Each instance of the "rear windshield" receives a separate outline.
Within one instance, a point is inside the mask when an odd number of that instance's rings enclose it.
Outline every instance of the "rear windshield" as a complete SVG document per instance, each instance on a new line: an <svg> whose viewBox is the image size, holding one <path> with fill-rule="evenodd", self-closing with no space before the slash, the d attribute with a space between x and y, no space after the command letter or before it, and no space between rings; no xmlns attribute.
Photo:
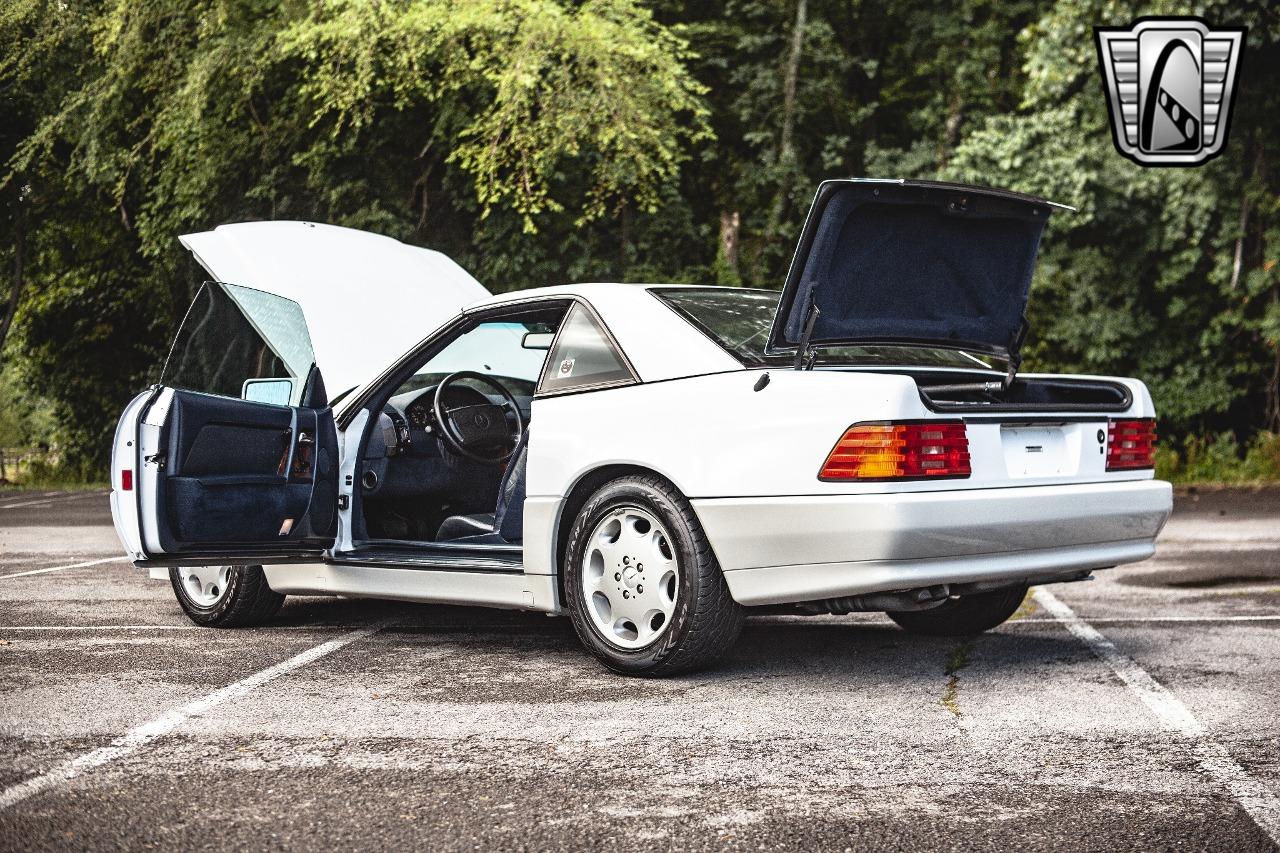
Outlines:
<svg viewBox="0 0 1280 853"><path fill-rule="evenodd" d="M766 355L765 349L778 305L780 293L774 291L734 288L657 288L650 290L653 294L748 367L779 366L790 365L795 358L791 355ZM822 364L853 364L977 368L992 368L992 360L956 350L941 348L892 345L871 345L867 346L825 346L817 350L817 363Z"/></svg>

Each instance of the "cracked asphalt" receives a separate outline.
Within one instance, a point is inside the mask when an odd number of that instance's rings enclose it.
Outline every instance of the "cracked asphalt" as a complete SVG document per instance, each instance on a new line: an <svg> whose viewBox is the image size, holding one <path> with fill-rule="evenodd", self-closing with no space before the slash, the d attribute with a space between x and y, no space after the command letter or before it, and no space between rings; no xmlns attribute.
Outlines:
<svg viewBox="0 0 1280 853"><path fill-rule="evenodd" d="M581 650L566 619L493 610L292 597L270 627L229 631L196 629L185 620L168 587L122 561L97 562L120 555L103 493L0 493L0 793L48 775L47 787L0 808L0 849L304 848L807 850L1016 848L1022 850L1169 849L1272 850L1280 770L1280 490L1206 493L1180 499L1153 561L1103 573L1091 582L1051 587L1052 593L1173 696L1270 800L1247 797L1203 768L1187 735L1172 731L1106 661L1031 597L1011 623L973 639L911 638L882 616L752 618L732 658L714 672L663 681L627 680L607 673ZM331 640L347 644L183 715L164 716ZM127 750L94 752L157 719L170 721ZM60 768L89 754L108 758L63 779Z"/></svg>

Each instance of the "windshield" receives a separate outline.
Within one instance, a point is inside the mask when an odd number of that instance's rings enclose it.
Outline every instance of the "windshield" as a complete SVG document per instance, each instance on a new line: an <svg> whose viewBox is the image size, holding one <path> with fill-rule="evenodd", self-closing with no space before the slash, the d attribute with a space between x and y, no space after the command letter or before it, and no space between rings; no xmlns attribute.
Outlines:
<svg viewBox="0 0 1280 853"><path fill-rule="evenodd" d="M170 387L282 405L299 405L309 371L316 361L302 309L296 302L268 293L227 283L208 282L199 289L176 335L161 376L161 383Z"/></svg>
<svg viewBox="0 0 1280 853"><path fill-rule="evenodd" d="M526 347L524 341L528 334L543 334L548 336L556 330L555 315L564 310L558 309L550 318L532 318L527 321L492 321L482 323L457 337L422 366L396 390L396 395L436 386L445 377L457 371L473 371L492 376L518 396L531 396L547 355L547 348Z"/></svg>
<svg viewBox="0 0 1280 853"><path fill-rule="evenodd" d="M732 288L657 288L650 291L658 298L749 367L790 365L795 359L791 354L767 355L765 349L777 309L780 294L774 291ZM891 345L865 345L861 346L825 346L817 349L817 363L822 364L854 364L994 369L990 357L981 357L959 350L936 347Z"/></svg>

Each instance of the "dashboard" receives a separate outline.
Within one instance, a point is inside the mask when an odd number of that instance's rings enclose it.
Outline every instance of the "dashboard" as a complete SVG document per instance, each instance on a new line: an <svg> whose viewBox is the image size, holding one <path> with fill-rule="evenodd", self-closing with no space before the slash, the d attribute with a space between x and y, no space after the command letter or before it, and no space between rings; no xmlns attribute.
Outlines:
<svg viewBox="0 0 1280 853"><path fill-rule="evenodd" d="M365 496L393 498L443 496L466 487L478 477L496 479L497 468L483 466L447 453L434 422L433 405L437 385L444 375L419 375L402 384L400 392L388 400L364 447L361 463L361 487ZM445 404L452 407L482 403L503 404L503 398L461 383L447 389ZM497 380L512 393L527 423L534 390L534 382L516 378L495 376Z"/></svg>
<svg viewBox="0 0 1280 853"><path fill-rule="evenodd" d="M398 445L401 452L412 449L430 436L436 442L433 405L436 388L434 384L424 389L413 389L392 397L384 408L383 418L390 419L396 441L386 443L389 450ZM449 408L486 403L501 405L505 402L500 395L485 393L473 387L456 384L447 389L444 404ZM506 377L494 377L512 392L524 418L528 420L533 389L532 383ZM407 430L408 442L403 441Z"/></svg>

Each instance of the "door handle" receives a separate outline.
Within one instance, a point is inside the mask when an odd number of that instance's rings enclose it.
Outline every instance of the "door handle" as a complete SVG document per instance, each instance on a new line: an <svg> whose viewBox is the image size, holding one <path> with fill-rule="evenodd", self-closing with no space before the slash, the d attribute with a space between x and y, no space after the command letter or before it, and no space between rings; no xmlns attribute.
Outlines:
<svg viewBox="0 0 1280 853"><path fill-rule="evenodd" d="M297 451L294 457L294 475L304 477L310 475L312 464L312 454L315 441L311 435L304 431L299 431L296 442Z"/></svg>

